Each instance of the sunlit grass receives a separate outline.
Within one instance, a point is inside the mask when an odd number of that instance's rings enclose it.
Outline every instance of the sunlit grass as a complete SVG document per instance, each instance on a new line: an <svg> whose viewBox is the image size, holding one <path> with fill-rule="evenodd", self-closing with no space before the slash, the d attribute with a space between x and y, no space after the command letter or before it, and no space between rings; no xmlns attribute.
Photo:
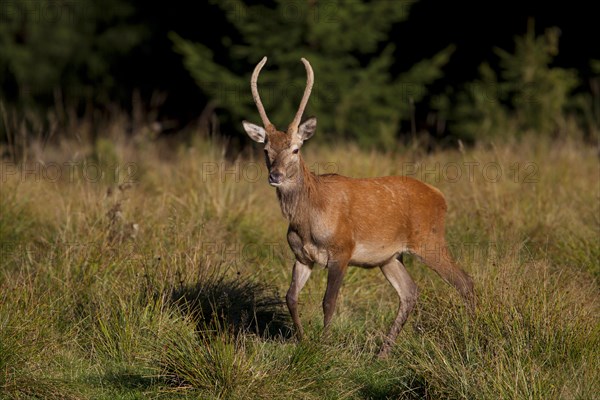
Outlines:
<svg viewBox="0 0 600 400"><path fill-rule="evenodd" d="M300 309L308 340L298 345L289 335L290 322L282 301L289 282L293 261L285 239L286 225L260 159L248 150L232 161L219 141L200 138L163 154L160 143L115 140L80 148L80 153L51 148L36 157L40 173L24 174L22 166L3 170L1 191L0 350L0 397L15 398L337 398L592 399L600 392L600 290L600 192L598 151L576 139L562 139L554 143L529 137L515 143L425 152L418 147L399 147L384 153L368 152L351 145L320 148L307 143L303 152L308 164L321 173L336 172L352 176L408 174L440 187L448 199L447 237L457 261L474 277L479 304L474 315L467 313L457 293L418 261L410 259L407 267L420 288L420 300L387 361L375 360L377 350L398 306L395 293L378 270L352 269L346 278L330 336L321 337L321 302L327 273L317 270L300 296ZM75 169L55 180L43 175L45 153L62 168L75 162ZM111 173L92 181L81 172L100 160L110 160Z"/></svg>

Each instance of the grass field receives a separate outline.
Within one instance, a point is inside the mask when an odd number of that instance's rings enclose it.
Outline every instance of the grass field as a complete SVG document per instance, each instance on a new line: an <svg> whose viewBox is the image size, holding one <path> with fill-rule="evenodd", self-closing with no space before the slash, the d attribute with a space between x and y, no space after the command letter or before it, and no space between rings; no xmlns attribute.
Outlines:
<svg viewBox="0 0 600 400"><path fill-rule="evenodd" d="M0 398L87 399L197 398L272 399L600 399L600 166L597 148L577 139L543 140L528 137L509 143L425 152L418 146L400 146L387 152L366 152L347 144L324 148L308 142L302 153L313 170L362 177L405 173L430 182L445 193L449 206L447 237L457 262L474 277L479 306L473 316L468 313L457 293L420 262L411 258L406 266L420 288L420 298L388 360L377 360L376 352L396 313L396 293L378 270L351 269L344 282L330 336L322 337L321 297L324 293L326 272L318 269L300 296L300 309L308 340L298 345L290 336L290 321L283 300L291 275L292 258L285 239L287 226L279 210L274 190L267 183L261 153L247 151L234 160L225 157L225 145L217 139L197 138L179 147L146 140L124 141L117 136L90 144L69 141L37 151L33 145L27 165L2 164L0 236Z"/></svg>

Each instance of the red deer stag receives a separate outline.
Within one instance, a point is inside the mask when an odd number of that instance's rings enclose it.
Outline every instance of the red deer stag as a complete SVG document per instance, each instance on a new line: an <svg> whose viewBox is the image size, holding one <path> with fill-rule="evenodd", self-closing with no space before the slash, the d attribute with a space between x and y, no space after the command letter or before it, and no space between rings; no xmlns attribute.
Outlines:
<svg viewBox="0 0 600 400"><path fill-rule="evenodd" d="M312 89L314 76L310 63L302 57L307 74L306 88L297 112L286 132L280 131L269 121L257 89L257 77L267 60L265 56L255 68L251 78L251 89L263 126L243 121L243 125L250 138L264 145L269 184L275 187L282 212L289 222L287 240L295 256L291 284L285 298L299 339L304 337L297 306L299 294L311 274L314 263L324 265L328 270L326 291L323 302L324 326L325 331L330 324L343 278L349 265L368 268L379 267L398 294L400 303L396 318L382 345L379 356L386 356L414 306L418 295L417 287L402 262L402 253L413 253L435 271L447 282L454 286L467 301L473 302L473 280L453 262L447 249L444 233L444 221L447 208L444 197L436 188L415 179L399 176L357 179L334 174L316 175L310 172L300 153L302 144L316 132L317 119L312 117L300 123Z"/></svg>

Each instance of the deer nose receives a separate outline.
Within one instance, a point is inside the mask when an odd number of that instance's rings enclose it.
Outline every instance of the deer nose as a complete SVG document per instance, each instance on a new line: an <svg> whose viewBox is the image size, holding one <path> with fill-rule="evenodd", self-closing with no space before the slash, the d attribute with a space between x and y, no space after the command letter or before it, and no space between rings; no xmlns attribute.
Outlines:
<svg viewBox="0 0 600 400"><path fill-rule="evenodd" d="M270 184L274 185L278 185L282 183L283 178L283 174L280 172L276 171L272 171L271 173L270 171L269 177L268 179Z"/></svg>

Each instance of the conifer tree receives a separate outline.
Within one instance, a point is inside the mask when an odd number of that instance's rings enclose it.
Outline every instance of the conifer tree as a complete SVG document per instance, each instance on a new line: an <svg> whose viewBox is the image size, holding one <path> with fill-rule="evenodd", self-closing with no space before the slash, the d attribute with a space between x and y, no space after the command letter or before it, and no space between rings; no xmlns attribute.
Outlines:
<svg viewBox="0 0 600 400"><path fill-rule="evenodd" d="M563 129L566 123L565 114L572 96L572 92L579 84L578 73L574 70L557 67L552 65L554 59L558 54L558 40L560 32L558 28L547 29L543 35L535 35L534 22L530 21L527 32L522 36L515 37L515 47L513 53L496 47L495 51L499 58L499 71L494 70L488 63L484 63L479 67L480 78L469 84L458 96L458 100L453 112L455 123L452 129L460 136L468 138L477 138L497 136L510 136L527 131L547 135Z"/></svg>
<svg viewBox="0 0 600 400"><path fill-rule="evenodd" d="M246 119L259 121L249 89L249 79L254 66L266 54L269 60L260 77L259 89L271 120L281 129L285 129L293 116L303 91L306 77L300 58L307 58L315 70L315 87L305 114L318 116L319 131L327 133L323 137L341 136L358 140L360 144L390 145L398 133L400 121L409 117L410 102L420 100L426 93L425 86L443 75L441 69L448 61L453 49L448 47L429 59L421 61L402 74L392 76L391 67L395 62L393 41L399 39L390 37L392 25L407 19L411 2L401 1L329 0L325 1L308 0L300 1L274 0L271 7L260 5L248 5L244 0L212 1L216 6L221 8L236 31L235 36L223 38L226 58L217 59L216 52L202 44L188 41L174 33L170 35L176 50L182 54L184 64L200 87L235 121Z"/></svg>
<svg viewBox="0 0 600 400"><path fill-rule="evenodd" d="M114 68L112 64L117 57L128 53L144 37L144 28L128 20L135 12L134 7L125 0L104 0L100 2L89 0L66 1L46 0L12 0L0 3L0 85L3 89L0 100L31 107L50 103L55 91L60 90L64 97L76 100L91 98L108 102L118 84L112 74Z"/></svg>

